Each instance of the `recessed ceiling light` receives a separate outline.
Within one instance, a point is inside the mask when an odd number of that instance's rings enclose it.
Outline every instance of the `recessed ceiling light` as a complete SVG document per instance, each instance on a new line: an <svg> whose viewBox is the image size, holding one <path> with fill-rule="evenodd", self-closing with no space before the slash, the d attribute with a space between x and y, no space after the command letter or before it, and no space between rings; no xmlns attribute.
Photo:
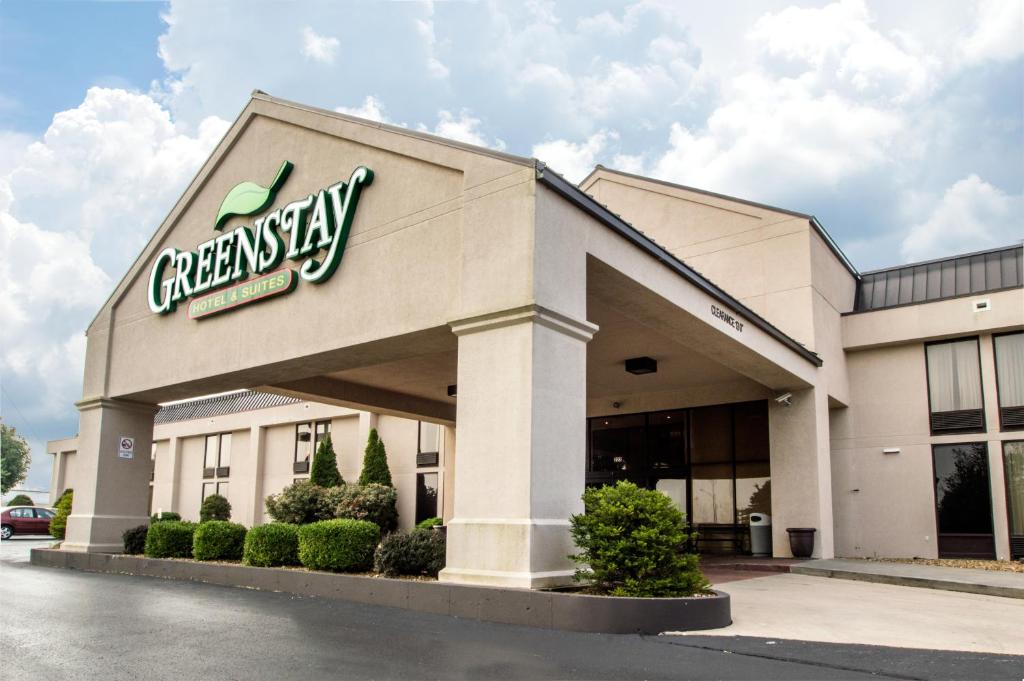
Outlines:
<svg viewBox="0 0 1024 681"><path fill-rule="evenodd" d="M653 358L644 356L626 359L624 364L626 371L635 375L639 375L653 373L657 373L657 361Z"/></svg>

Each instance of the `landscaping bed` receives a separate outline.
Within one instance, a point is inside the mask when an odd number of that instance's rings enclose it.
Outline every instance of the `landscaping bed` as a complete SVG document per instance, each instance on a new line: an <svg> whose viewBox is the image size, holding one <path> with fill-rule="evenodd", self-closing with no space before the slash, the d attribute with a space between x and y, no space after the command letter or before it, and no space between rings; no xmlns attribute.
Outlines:
<svg viewBox="0 0 1024 681"><path fill-rule="evenodd" d="M211 584L289 593L304 596L329 598L493 622L550 629L617 634L656 634L665 631L687 631L720 628L732 624L729 594L715 592L711 597L644 598L597 596L558 592L451 584L432 580L401 579L276 567L253 567L234 563L155 558L117 554L79 553L54 549L32 549L31 560L33 565L201 582Z"/></svg>
<svg viewBox="0 0 1024 681"><path fill-rule="evenodd" d="M915 558L910 559L890 558L867 558L868 561L898 563L916 565L924 565L942 567L961 568L1024 573L1024 562L1018 561L967 559L951 559L947 558L937 559Z"/></svg>

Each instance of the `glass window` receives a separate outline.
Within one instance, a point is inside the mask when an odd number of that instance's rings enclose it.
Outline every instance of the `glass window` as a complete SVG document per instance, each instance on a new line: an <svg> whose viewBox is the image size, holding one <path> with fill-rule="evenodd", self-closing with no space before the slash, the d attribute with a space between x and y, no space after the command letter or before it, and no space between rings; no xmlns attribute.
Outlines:
<svg viewBox="0 0 1024 681"><path fill-rule="evenodd" d="M977 338L928 345L926 348L930 404L932 412L944 412L982 409L982 390Z"/></svg>
<svg viewBox="0 0 1024 681"><path fill-rule="evenodd" d="M216 493L221 496L227 499L228 495L229 483L226 481L220 481L216 483Z"/></svg>
<svg viewBox="0 0 1024 681"><path fill-rule="evenodd" d="M418 444L418 453L437 453L439 450L439 434L440 430L439 425L420 421L419 423Z"/></svg>
<svg viewBox="0 0 1024 681"><path fill-rule="evenodd" d="M204 500L211 495L215 493L215 483L209 482L204 482L202 486L202 500Z"/></svg>
<svg viewBox="0 0 1024 681"><path fill-rule="evenodd" d="M961 444L937 445L933 448L935 479L935 493L939 551L940 557L992 557L994 550L992 531L991 497L988 472L987 449L985 443L965 443Z"/></svg>
<svg viewBox="0 0 1024 681"><path fill-rule="evenodd" d="M646 435L648 450L648 461L652 474L660 478L685 477L687 420L685 411L656 412L649 415Z"/></svg>
<svg viewBox="0 0 1024 681"><path fill-rule="evenodd" d="M225 433L220 435L219 450L219 467L224 468L228 468L230 465L231 451L231 443L232 437L231 433Z"/></svg>
<svg viewBox="0 0 1024 681"><path fill-rule="evenodd" d="M331 425L331 421L320 421L315 423L315 431L314 452L319 446L320 442L326 438L330 434Z"/></svg>
<svg viewBox="0 0 1024 681"><path fill-rule="evenodd" d="M13 518L30 518L34 517L33 509L27 508L15 508L10 511L10 516Z"/></svg>
<svg viewBox="0 0 1024 681"><path fill-rule="evenodd" d="M994 342L996 361L999 407L1024 407L1024 332L995 336Z"/></svg>
<svg viewBox="0 0 1024 681"><path fill-rule="evenodd" d="M716 406L692 410L691 470L692 480L692 523L730 524L735 522L735 512L733 477L733 456L734 434L732 409L728 406Z"/></svg>
<svg viewBox="0 0 1024 681"><path fill-rule="evenodd" d="M52 519L56 515L52 511L45 509L35 509L35 517L42 519Z"/></svg>
<svg viewBox="0 0 1024 681"><path fill-rule="evenodd" d="M591 437L590 468L591 472L612 474L613 480L630 480L641 486L647 486L647 470L644 452L645 426L645 415L613 416L591 419Z"/></svg>
<svg viewBox="0 0 1024 681"><path fill-rule="evenodd" d="M297 424L296 428L295 462L298 463L304 462L309 463L312 453L312 426L309 422Z"/></svg>
<svg viewBox="0 0 1024 681"><path fill-rule="evenodd" d="M216 468L217 466L219 445L219 436L215 435L207 435L205 442L205 447L204 468Z"/></svg>
<svg viewBox="0 0 1024 681"><path fill-rule="evenodd" d="M1004 442L1004 468L1007 492L1007 502L1009 517L1009 529L1011 535L1024 536L1024 441Z"/></svg>
<svg viewBox="0 0 1024 681"><path fill-rule="evenodd" d="M438 516L438 473L419 473L417 477L416 506L416 513L415 522L418 523L426 519Z"/></svg>

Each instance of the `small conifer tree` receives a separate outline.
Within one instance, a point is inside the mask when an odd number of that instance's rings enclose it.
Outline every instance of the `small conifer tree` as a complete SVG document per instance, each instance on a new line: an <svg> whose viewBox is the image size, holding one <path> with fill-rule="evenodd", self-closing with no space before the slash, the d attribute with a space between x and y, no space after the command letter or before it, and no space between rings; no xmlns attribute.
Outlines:
<svg viewBox="0 0 1024 681"><path fill-rule="evenodd" d="M364 485L376 483L390 487L394 487L387 461L387 456L384 443L380 438L376 429L371 429L364 455L363 467L359 479L359 484Z"/></svg>
<svg viewBox="0 0 1024 681"><path fill-rule="evenodd" d="M325 488L334 487L345 483L338 469L336 456L330 435L328 433L321 441L314 454L310 474L310 483Z"/></svg>

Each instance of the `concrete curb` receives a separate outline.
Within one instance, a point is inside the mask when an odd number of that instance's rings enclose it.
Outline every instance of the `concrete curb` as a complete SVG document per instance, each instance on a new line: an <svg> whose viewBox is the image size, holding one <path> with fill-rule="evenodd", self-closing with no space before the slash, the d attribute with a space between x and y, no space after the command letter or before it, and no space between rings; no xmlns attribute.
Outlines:
<svg viewBox="0 0 1024 681"><path fill-rule="evenodd" d="M863 571L830 567L821 567L810 564L790 566L790 572L794 574L896 585L985 595L1010 598L1024 599L1024 578L1020 587L919 576L900 574Z"/></svg>
<svg viewBox="0 0 1024 681"><path fill-rule="evenodd" d="M32 565L105 573L155 577L343 600L492 622L549 629L608 634L656 634L666 631L689 631L720 628L731 624L730 596L720 591L713 597L693 598L619 598L544 591L461 585L431 581L416 581L281 568L264 568L180 560L156 559L118 554L80 553L51 549L33 549L30 556Z"/></svg>

